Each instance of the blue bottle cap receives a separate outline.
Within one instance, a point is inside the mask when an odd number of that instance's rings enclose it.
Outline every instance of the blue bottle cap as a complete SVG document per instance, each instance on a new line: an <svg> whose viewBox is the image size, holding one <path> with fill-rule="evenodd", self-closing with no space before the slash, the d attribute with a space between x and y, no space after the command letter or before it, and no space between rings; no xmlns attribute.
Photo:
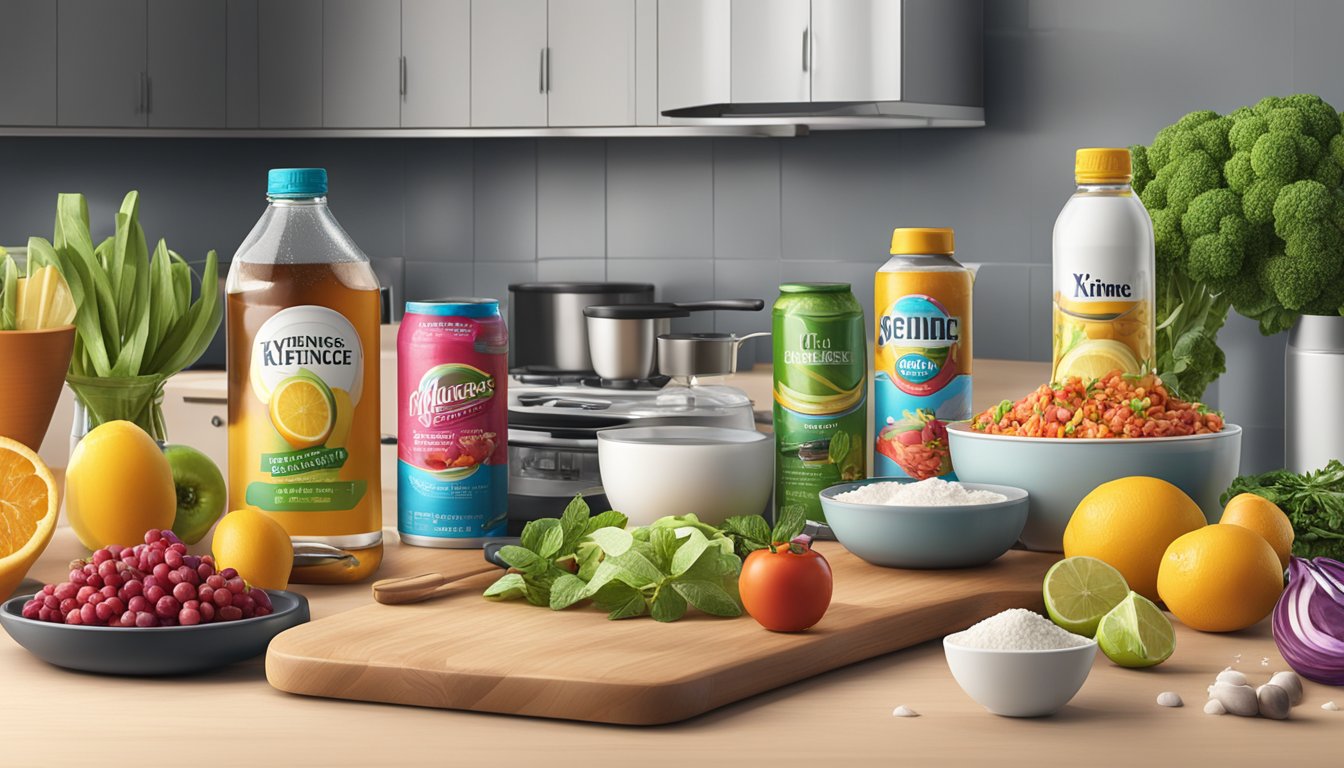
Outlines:
<svg viewBox="0 0 1344 768"><path fill-rule="evenodd" d="M268 170L267 196L274 198L305 198L326 196L328 188L327 172L321 168L283 168Z"/></svg>
<svg viewBox="0 0 1344 768"><path fill-rule="evenodd" d="M500 315L499 303L497 299L489 298L450 297L406 302L405 313L435 316L449 316L475 318L486 318Z"/></svg>

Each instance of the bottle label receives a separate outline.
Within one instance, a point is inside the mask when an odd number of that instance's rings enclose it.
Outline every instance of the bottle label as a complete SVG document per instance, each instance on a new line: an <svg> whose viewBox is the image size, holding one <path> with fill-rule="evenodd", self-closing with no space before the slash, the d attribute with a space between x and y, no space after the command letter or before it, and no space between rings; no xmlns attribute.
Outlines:
<svg viewBox="0 0 1344 768"><path fill-rule="evenodd" d="M1142 299L1140 295L1143 275L1136 269L1129 268L1133 258L1128 248L1094 247L1074 248L1067 259L1056 259L1054 270L1054 288L1063 305L1092 305L1084 311L1116 313ZM1107 309L1095 305L1110 305Z"/></svg>
<svg viewBox="0 0 1344 768"><path fill-rule="evenodd" d="M367 484L364 480L341 480L339 474L349 458L347 446L354 415L362 393L364 357L361 341L353 325L342 314L325 307L306 305L283 309L264 322L253 340L249 377L253 394L264 406L269 419L269 449L259 453L259 470L266 479L249 483L244 493L247 503L266 511L328 511L352 509L363 498Z"/></svg>

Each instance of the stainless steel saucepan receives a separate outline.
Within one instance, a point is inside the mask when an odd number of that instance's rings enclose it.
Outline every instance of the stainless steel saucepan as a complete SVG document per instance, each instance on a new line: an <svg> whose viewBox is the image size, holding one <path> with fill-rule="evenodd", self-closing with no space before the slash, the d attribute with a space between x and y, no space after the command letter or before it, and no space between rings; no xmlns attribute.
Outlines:
<svg viewBox="0 0 1344 768"><path fill-rule="evenodd" d="M510 347L510 370L539 374L593 372L583 309L593 305L648 304L654 301L654 285L647 283L592 282L534 282L508 285L511 296L509 326L513 332Z"/></svg>
<svg viewBox="0 0 1344 768"><path fill-rule="evenodd" d="M729 375L736 372L738 352L743 343L751 339L770 336L770 332L759 332L740 336L729 333L682 333L660 334L657 339L658 367L660 373L669 376L714 376Z"/></svg>
<svg viewBox="0 0 1344 768"><path fill-rule="evenodd" d="M594 371L604 379L623 380L642 380L657 374L657 336L670 332L671 320L698 311L761 311L765 301L758 299L729 299L713 301L674 303L628 304L589 306L585 310L589 351Z"/></svg>

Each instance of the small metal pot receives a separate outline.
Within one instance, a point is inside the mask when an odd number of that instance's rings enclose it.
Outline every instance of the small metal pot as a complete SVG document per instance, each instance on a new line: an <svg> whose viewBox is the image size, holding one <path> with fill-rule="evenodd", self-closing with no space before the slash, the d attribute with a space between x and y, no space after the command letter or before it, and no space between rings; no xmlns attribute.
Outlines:
<svg viewBox="0 0 1344 768"><path fill-rule="evenodd" d="M594 371L604 379L621 380L643 380L658 373L657 336L668 333L672 318L687 317L694 311L760 311L765 303L758 299L731 299L716 301L625 305L589 306L582 312L586 316L588 345Z"/></svg>
<svg viewBox="0 0 1344 768"><path fill-rule="evenodd" d="M583 313L586 306L601 305L647 304L654 301L654 285L646 283L592 282L535 282L508 285L511 296L509 327L516 330L510 349L509 370L536 373L591 373L594 369L590 358L587 329Z"/></svg>
<svg viewBox="0 0 1344 768"><path fill-rule="evenodd" d="M695 333L661 334L657 340L659 373L671 376L716 376L736 373L738 353L742 344L749 339L771 336L769 332L758 332L742 336L726 333Z"/></svg>

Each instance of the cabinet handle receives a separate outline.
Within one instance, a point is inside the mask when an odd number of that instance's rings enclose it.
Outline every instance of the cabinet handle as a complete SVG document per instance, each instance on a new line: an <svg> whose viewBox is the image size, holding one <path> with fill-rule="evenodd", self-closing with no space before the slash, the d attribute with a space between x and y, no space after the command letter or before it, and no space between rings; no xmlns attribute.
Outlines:
<svg viewBox="0 0 1344 768"><path fill-rule="evenodd" d="M224 424L223 420L219 416L215 415L211 417L210 422L212 426L217 428L223 426Z"/></svg>
<svg viewBox="0 0 1344 768"><path fill-rule="evenodd" d="M404 56L399 57L399 94L404 97L407 93L407 64L405 55Z"/></svg>
<svg viewBox="0 0 1344 768"><path fill-rule="evenodd" d="M805 73L810 71L811 61L810 29L805 28L802 37L802 69Z"/></svg>
<svg viewBox="0 0 1344 768"><path fill-rule="evenodd" d="M147 74L143 71L138 74L139 79L138 84L138 99L137 114L143 114L147 112Z"/></svg>
<svg viewBox="0 0 1344 768"><path fill-rule="evenodd" d="M551 63L549 46L544 49L545 59L545 92L548 93L552 90Z"/></svg>
<svg viewBox="0 0 1344 768"><path fill-rule="evenodd" d="M546 67L546 48L541 48L539 55L539 93L545 94L547 89Z"/></svg>

